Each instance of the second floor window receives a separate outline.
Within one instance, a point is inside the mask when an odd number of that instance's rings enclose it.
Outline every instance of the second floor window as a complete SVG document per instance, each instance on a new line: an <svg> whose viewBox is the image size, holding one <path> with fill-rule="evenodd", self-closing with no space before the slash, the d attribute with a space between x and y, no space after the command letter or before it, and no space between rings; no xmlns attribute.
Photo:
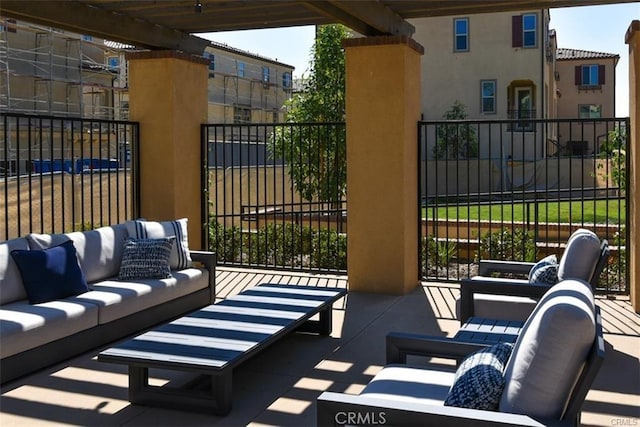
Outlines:
<svg viewBox="0 0 640 427"><path fill-rule="evenodd" d="M588 65L575 66L575 84L579 86L597 86L601 85L605 83L605 69L604 65L592 64Z"/></svg>
<svg viewBox="0 0 640 427"><path fill-rule="evenodd" d="M463 52L469 50L469 22L468 18L458 18L454 20L454 52Z"/></svg>
<svg viewBox="0 0 640 427"><path fill-rule="evenodd" d="M238 77L244 77L245 75L245 64L242 62L238 62L237 67L237 73Z"/></svg>
<svg viewBox="0 0 640 427"><path fill-rule="evenodd" d="M287 72L284 72L282 76L282 84L284 88L290 88L292 85L292 78L291 73Z"/></svg>
<svg viewBox="0 0 640 427"><path fill-rule="evenodd" d="M537 47L537 14L524 14L522 15L517 15L512 17L512 47Z"/></svg>
<svg viewBox="0 0 640 427"><path fill-rule="evenodd" d="M492 114L496 113L496 80L482 80L481 83L481 112L484 114Z"/></svg>
<svg viewBox="0 0 640 427"><path fill-rule="evenodd" d="M209 63L208 68L210 71L215 71L215 55L208 52L204 52L203 56L209 59Z"/></svg>
<svg viewBox="0 0 640 427"><path fill-rule="evenodd" d="M263 83L269 83L270 79L270 72L269 67L265 66L263 66L262 69L262 79Z"/></svg>

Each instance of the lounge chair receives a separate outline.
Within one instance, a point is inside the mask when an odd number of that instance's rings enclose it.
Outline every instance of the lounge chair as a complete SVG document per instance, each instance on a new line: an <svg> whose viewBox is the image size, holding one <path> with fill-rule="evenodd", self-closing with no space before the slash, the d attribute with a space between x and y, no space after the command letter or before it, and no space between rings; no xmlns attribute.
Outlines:
<svg viewBox="0 0 640 427"><path fill-rule="evenodd" d="M460 361L472 352L482 349L486 352L497 347L445 338L395 333L387 335L387 364L358 395L330 392L322 393L317 400L317 422L318 426L383 424L401 426L405 425L472 426L517 425L522 426L579 425L581 407L604 358L604 343L599 310L595 305L592 290L588 283L578 280L566 280L554 286L543 297L525 324L502 371L497 367L485 370L493 375L502 372L504 387L493 390L493 401L498 400L496 410L479 409L457 406L445 406L444 401L450 398L449 389L461 391L460 396L470 396L480 390L461 380L466 374L482 371L478 366L468 370L467 362L477 360L477 354L463 361L458 370L465 369L458 379L459 383L452 388L457 374L451 369L406 365L408 355L452 358ZM475 383L488 384L483 379Z"/></svg>
<svg viewBox="0 0 640 427"><path fill-rule="evenodd" d="M531 282L527 279L496 278L489 275L496 272L528 274L546 260L536 263L488 260L480 261L479 275L460 281L460 297L457 303L458 318L463 324L471 317L510 320L524 322L532 311L540 297L555 283L568 279L578 279L589 282L595 290L602 271L606 265L610 252L607 240L600 241L596 234L589 230L579 229L572 234L568 240L564 251L556 267L557 277L553 282L542 283Z"/></svg>

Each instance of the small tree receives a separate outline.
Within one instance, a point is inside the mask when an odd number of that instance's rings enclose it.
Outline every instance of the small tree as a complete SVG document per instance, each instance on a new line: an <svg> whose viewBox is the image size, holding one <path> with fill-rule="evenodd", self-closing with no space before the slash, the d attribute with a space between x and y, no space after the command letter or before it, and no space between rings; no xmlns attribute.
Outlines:
<svg viewBox="0 0 640 427"><path fill-rule="evenodd" d="M449 123L437 125L437 139L436 144L433 149L433 154L436 159L447 159L474 158L478 158L478 146L476 130L472 125L464 123ZM446 111L442 118L448 121L454 121L463 120L467 118L465 107L460 101L456 100L450 110Z"/></svg>
<svg viewBox="0 0 640 427"><path fill-rule="evenodd" d="M293 96L285 105L288 109L287 122L297 125L275 127L268 146L272 157L283 159L289 167L289 173L298 192L307 200L311 200L315 197L322 201L340 201L346 192L346 135L344 126L345 116L345 58L341 40L350 36L346 27L336 24L317 27L315 45L312 50L313 57L309 79L305 83L301 92ZM312 123L328 123L323 126L313 126Z"/></svg>
<svg viewBox="0 0 640 427"><path fill-rule="evenodd" d="M600 145L600 158L609 160L610 175L616 185L623 191L626 189L626 156L627 136L626 129L619 126L609 132L605 141ZM600 163L596 166L600 169L606 166Z"/></svg>

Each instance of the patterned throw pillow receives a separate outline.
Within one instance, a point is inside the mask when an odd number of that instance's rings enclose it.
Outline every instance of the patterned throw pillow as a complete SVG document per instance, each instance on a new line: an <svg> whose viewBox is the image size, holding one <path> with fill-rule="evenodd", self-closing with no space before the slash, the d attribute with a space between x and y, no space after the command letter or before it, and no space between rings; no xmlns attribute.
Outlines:
<svg viewBox="0 0 640 427"><path fill-rule="evenodd" d="M126 224L127 230L130 237L140 239L157 239L169 237L175 237L175 242L171 251L170 264L170 268L174 270L181 270L191 267L192 261L189 251L187 224L187 218L177 219L179 220L159 222L142 220L128 221Z"/></svg>
<svg viewBox="0 0 640 427"><path fill-rule="evenodd" d="M552 254L538 261L531 269L529 273L528 280L530 283L534 283L534 276L538 273L536 272L546 266L553 265L558 266L557 258L555 254ZM556 269L557 272L557 266ZM553 284L556 282L552 283Z"/></svg>
<svg viewBox="0 0 640 427"><path fill-rule="evenodd" d="M119 280L154 279L160 279L172 277L169 265L169 260L175 239L173 236L169 238L153 239L138 239L128 238L125 243L119 275Z"/></svg>
<svg viewBox="0 0 640 427"><path fill-rule="evenodd" d="M557 283L558 279L558 270L559 266L557 264L553 265L547 265L540 268L535 271L530 280L530 284L540 285L551 286Z"/></svg>
<svg viewBox="0 0 640 427"><path fill-rule="evenodd" d="M445 406L452 406L485 410L496 410L505 384L503 373L513 347L512 343L500 343L475 352L467 356L457 369L453 384L444 402Z"/></svg>

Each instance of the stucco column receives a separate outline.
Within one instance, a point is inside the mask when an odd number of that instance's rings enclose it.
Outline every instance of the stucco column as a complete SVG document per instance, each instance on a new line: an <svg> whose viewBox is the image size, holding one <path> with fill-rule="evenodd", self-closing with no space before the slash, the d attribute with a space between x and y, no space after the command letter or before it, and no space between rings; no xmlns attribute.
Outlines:
<svg viewBox="0 0 640 427"><path fill-rule="evenodd" d="M627 147L627 153L630 157L629 184L628 192L630 205L629 209L630 217L628 221L630 230L630 241L626 243L630 253L629 266L631 299L635 312L640 314L640 190L640 21L634 20L627 31L625 41L629 46L629 91L630 139L631 143Z"/></svg>
<svg viewBox="0 0 640 427"><path fill-rule="evenodd" d="M130 119L140 122L140 215L147 220L168 220L188 217L189 244L192 249L202 249L201 226L205 221L201 216L201 138L200 125L207 122L207 99L208 61L203 58L174 51L149 51L128 54Z"/></svg>
<svg viewBox="0 0 640 427"><path fill-rule="evenodd" d="M347 154L348 280L350 290L357 291L396 294L404 294L415 288L419 283L418 254L417 124L420 117L421 82L420 61L424 49L411 38L391 36L348 39L343 42L346 52L346 108Z"/></svg>

